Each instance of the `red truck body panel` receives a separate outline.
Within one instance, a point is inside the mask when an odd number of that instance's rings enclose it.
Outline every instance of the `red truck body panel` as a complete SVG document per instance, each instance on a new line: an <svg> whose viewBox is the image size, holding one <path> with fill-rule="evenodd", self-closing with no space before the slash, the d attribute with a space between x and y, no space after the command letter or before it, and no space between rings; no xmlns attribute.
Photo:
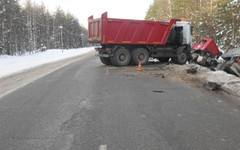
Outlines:
<svg viewBox="0 0 240 150"><path fill-rule="evenodd" d="M88 39L90 43L109 44L136 44L159 45L165 45L167 42L169 35L174 24L176 24L176 21L181 21L177 19L172 19L168 22L151 21L139 20L119 19L109 18L107 17L107 13L103 13L101 18L95 19L93 19L93 16L89 17L88 20Z"/></svg>
<svg viewBox="0 0 240 150"><path fill-rule="evenodd" d="M194 50L202 50L204 52L209 52L213 54L215 55L213 56L217 56L219 53L220 52L219 49L214 40L206 38L203 38L202 40L195 44L192 48Z"/></svg>

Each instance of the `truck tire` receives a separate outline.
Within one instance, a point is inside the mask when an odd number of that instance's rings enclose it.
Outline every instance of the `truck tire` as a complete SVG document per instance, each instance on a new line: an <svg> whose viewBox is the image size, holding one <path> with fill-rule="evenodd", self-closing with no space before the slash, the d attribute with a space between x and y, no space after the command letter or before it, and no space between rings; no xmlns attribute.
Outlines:
<svg viewBox="0 0 240 150"><path fill-rule="evenodd" d="M120 67L129 65L129 64L131 60L131 56L129 50L125 49L127 48L121 47L119 48L115 51L115 52L113 57L111 58L110 59L113 64L113 65L118 66Z"/></svg>
<svg viewBox="0 0 240 150"><path fill-rule="evenodd" d="M139 63L139 61L141 61L141 65L146 65L149 59L149 53L146 49L142 48L137 48L133 50L131 54L132 62L134 65L138 65Z"/></svg>
<svg viewBox="0 0 240 150"><path fill-rule="evenodd" d="M106 65L112 65L112 64L109 57L100 57L101 62Z"/></svg>
<svg viewBox="0 0 240 150"><path fill-rule="evenodd" d="M185 64L188 60L188 55L187 50L184 50L180 53L179 53L177 57L173 58L176 63L181 64Z"/></svg>
<svg viewBox="0 0 240 150"><path fill-rule="evenodd" d="M110 57L110 61L113 66L116 66L114 62L114 57Z"/></svg>

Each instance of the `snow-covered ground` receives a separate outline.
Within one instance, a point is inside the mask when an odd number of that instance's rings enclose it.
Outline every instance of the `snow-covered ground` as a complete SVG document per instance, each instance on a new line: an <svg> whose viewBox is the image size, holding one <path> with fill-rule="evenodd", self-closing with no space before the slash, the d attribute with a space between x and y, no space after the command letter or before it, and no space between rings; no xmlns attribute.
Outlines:
<svg viewBox="0 0 240 150"><path fill-rule="evenodd" d="M93 46L89 48L85 48L73 49L65 50L64 49L63 54L61 49L57 49L47 50L47 51L29 55L19 56L14 56L0 55L0 78L6 76L23 71L29 69L45 64L52 62L69 58L76 56L85 54L94 50Z"/></svg>
<svg viewBox="0 0 240 150"><path fill-rule="evenodd" d="M174 64L169 66L169 69L171 69L173 74L176 74L185 81L196 82L197 80L198 84L200 84L208 82L215 82L222 85L222 89L236 96L240 96L240 78L234 75L226 73L226 72L220 70L216 71L212 71L207 68L196 64L178 65L176 65ZM197 71L198 71L197 74L187 74L186 71L187 70L191 68L198 68Z"/></svg>

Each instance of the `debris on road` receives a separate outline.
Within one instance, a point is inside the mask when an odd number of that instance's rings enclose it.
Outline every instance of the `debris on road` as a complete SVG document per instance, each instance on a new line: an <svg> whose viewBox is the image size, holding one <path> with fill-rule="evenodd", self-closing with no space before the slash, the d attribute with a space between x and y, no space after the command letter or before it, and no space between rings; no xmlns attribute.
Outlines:
<svg viewBox="0 0 240 150"><path fill-rule="evenodd" d="M142 66L142 69L147 71L141 72L136 72L136 66L131 66L124 68L128 74L132 74L138 76L153 78L165 78L171 80L176 80L183 81L199 88L204 88L213 91L221 90L226 92L232 95L240 97L240 79L239 81L240 73L240 48L234 48L226 51L223 56L222 53L217 47L213 40L204 38L204 39L197 43L193 48L191 53L192 57L189 61L190 62L183 65L178 65L170 58L167 63L163 63L157 59L151 58L149 60L149 64L146 66ZM118 67L114 69L119 69Z"/></svg>
<svg viewBox="0 0 240 150"><path fill-rule="evenodd" d="M151 91L154 93L165 93L165 91L161 90L157 90L159 91Z"/></svg>
<svg viewBox="0 0 240 150"><path fill-rule="evenodd" d="M213 67L208 68L212 71L216 71L217 70Z"/></svg>
<svg viewBox="0 0 240 150"><path fill-rule="evenodd" d="M195 68L191 68L186 70L187 72L187 74L196 74L197 73L197 69L198 69L196 66Z"/></svg>
<svg viewBox="0 0 240 150"><path fill-rule="evenodd" d="M121 72L125 72L128 75L140 76L141 77L154 79L158 79L162 80L162 76L164 76L164 79L172 81L177 81L184 82L191 85L191 86L199 88L203 88L203 82L207 85L206 83L210 82L214 82L220 85L221 85L221 91L226 92L231 95L240 97L240 81L239 77L236 76L228 73L222 70L220 70L212 71L205 67L201 66L197 64L192 64L180 65L172 63L169 65L167 65L163 63L158 63L160 64L150 64L146 66L143 66L143 70L145 70L144 72L136 71L136 66L131 66L122 68ZM187 70L192 68L197 68L197 73L195 74L187 74ZM208 87L210 91L218 89L219 88L212 88L211 89L209 85L205 87ZM120 68L111 67L114 69L118 69Z"/></svg>
<svg viewBox="0 0 240 150"><path fill-rule="evenodd" d="M160 77L165 78L164 74L155 74L155 77Z"/></svg>
<svg viewBox="0 0 240 150"><path fill-rule="evenodd" d="M221 84L219 84L215 82L206 82L208 83L204 83L203 86L205 88L212 91L220 90L221 88Z"/></svg>

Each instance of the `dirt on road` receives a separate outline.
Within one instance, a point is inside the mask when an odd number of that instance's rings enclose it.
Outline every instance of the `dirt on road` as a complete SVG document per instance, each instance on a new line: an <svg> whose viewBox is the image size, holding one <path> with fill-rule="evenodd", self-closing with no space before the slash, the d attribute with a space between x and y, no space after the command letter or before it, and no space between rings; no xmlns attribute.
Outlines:
<svg viewBox="0 0 240 150"><path fill-rule="evenodd" d="M106 69L117 69L122 72L126 74L128 76L137 76L150 78L161 79L163 78L168 80L185 82L189 84L194 87L203 88L203 84L209 82L215 82L221 85L221 91L226 92L226 93L231 95L240 97L240 79L237 77L233 75L228 74L222 71L212 71L205 67L200 66L195 64L191 64L181 65L165 63L154 63L143 66L142 67L143 71L137 71L137 66L120 67L107 66ZM196 69L197 73L188 73L186 72L190 69Z"/></svg>

